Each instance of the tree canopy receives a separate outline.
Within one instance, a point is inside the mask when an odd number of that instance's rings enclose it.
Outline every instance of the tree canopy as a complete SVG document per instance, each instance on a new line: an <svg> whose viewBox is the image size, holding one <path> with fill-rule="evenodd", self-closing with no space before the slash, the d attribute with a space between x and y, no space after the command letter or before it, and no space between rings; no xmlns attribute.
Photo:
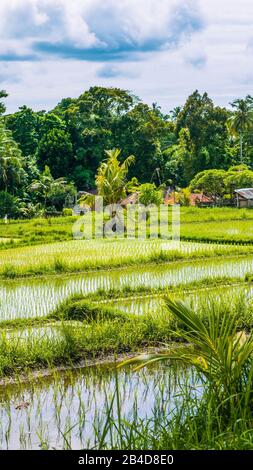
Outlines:
<svg viewBox="0 0 253 470"><path fill-rule="evenodd" d="M136 155L128 170L128 179L137 178L140 184L165 185L177 191L190 185L200 191L202 187L217 185L216 198L221 196L220 178L224 172L230 171L227 181L226 191L232 192L234 186L250 185L252 179L249 173L253 167L253 144L252 121L253 98L249 96L234 101L229 109L216 106L206 93L200 94L197 90L188 97L185 104L163 112L156 102L149 106L127 90L94 86L76 98L64 98L54 109L47 111L35 111L24 105L14 114L7 114L4 100L7 96L7 91L0 91L0 189L20 198L26 204L41 202L41 196L27 190L34 181L38 181L43 175L47 166L54 181L62 178L78 190L94 189L98 183L96 176L99 169L105 171L105 152L111 149L122 149L117 156L118 170L130 155ZM248 166L238 174L231 174L231 167L239 166L242 162ZM60 207L60 197L56 206Z"/></svg>

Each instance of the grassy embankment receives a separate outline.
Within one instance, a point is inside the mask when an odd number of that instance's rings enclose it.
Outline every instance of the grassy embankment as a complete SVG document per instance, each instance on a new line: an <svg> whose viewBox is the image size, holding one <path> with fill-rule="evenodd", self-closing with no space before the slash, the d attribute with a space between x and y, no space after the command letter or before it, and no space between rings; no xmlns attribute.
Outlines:
<svg viewBox="0 0 253 470"><path fill-rule="evenodd" d="M54 367L61 364L73 364L82 359L90 359L100 357L104 357L109 354L119 355L155 346L163 345L168 342L182 340L180 323L165 309L160 315L149 314L139 315L127 314L112 306L76 297L65 302L53 313L47 317L39 319L14 320L2 324L0 344L0 375L18 374L21 370L46 367ZM222 299L210 301L210 298L202 299L198 305L198 315L205 322L211 312L214 317L222 313L224 317L236 318L238 330L250 331L253 324L253 304L241 294L236 294L233 299L230 293ZM46 332L41 335L34 334L36 327L48 327L59 330L56 336ZM22 338L22 329L27 333ZM20 333L15 335L15 330Z"/></svg>

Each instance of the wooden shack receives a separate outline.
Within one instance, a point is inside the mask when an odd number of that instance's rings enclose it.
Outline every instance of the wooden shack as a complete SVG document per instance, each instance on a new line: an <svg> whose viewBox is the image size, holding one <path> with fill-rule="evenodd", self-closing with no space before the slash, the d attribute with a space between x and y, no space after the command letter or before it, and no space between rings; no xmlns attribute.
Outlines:
<svg viewBox="0 0 253 470"><path fill-rule="evenodd" d="M243 189L238 189L234 191L236 198L237 207L240 208L253 208L253 188L241 188Z"/></svg>

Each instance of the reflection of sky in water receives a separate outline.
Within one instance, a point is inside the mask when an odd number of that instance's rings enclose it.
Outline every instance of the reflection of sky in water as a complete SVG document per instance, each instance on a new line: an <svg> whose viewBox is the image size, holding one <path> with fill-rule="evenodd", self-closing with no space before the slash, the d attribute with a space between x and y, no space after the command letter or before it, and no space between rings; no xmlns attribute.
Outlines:
<svg viewBox="0 0 253 470"><path fill-rule="evenodd" d="M100 289L117 289L129 286L133 288L141 287L164 288L171 285L175 286L207 278L228 277L235 277L244 278L245 274L249 273L253 273L253 258L244 258L242 259L236 259L212 261L203 261L199 260L189 263L182 263L150 267L136 268L129 270L108 271L69 276L70 277L53 277L29 280L23 279L16 281L2 281L0 287L0 319L11 319L20 317L43 316L47 314L51 311L65 299L74 294L86 294L98 291Z"/></svg>
<svg viewBox="0 0 253 470"><path fill-rule="evenodd" d="M94 425L102 432L106 419L106 410L110 405L115 389L115 373L107 368L101 373L98 369L89 370L73 375L63 374L59 380L46 380L41 384L26 385L21 388L10 386L7 392L0 390L0 449L15 449L26 448L38 449L42 441L49 447L64 448L64 439L61 433L65 434L73 449L92 447L95 443ZM190 371L182 370L178 366L172 367L159 366L151 369L147 368L139 372L128 372L124 370L118 372L118 378L121 408L121 417L130 421L135 419L134 410L136 408L139 419L157 416L161 423L164 416L169 416L175 408L176 403L180 403L181 384L187 382L193 386L193 377ZM15 409L16 405L28 401L29 407L19 410ZM112 411L116 417L116 399ZM196 391L193 387L192 394L200 393L200 389Z"/></svg>

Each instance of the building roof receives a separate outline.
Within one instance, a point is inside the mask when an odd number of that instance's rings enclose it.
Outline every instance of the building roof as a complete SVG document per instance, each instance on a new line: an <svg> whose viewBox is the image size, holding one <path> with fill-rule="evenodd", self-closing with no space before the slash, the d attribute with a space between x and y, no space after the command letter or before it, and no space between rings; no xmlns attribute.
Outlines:
<svg viewBox="0 0 253 470"><path fill-rule="evenodd" d="M129 204L136 204L138 202L139 194L140 193L136 192L134 193L129 195L123 200L122 200L120 204L123 206L127 206Z"/></svg>
<svg viewBox="0 0 253 470"><path fill-rule="evenodd" d="M189 196L191 206L196 206L201 203L202 204L213 204L213 200L209 197L205 195L202 193L191 193ZM171 194L166 196L165 200L165 204L170 205L171 205L175 204L175 200L174 193Z"/></svg>
<svg viewBox="0 0 253 470"><path fill-rule="evenodd" d="M243 198L249 200L253 200L253 188L241 188L243 189L238 189L234 191L237 194Z"/></svg>

